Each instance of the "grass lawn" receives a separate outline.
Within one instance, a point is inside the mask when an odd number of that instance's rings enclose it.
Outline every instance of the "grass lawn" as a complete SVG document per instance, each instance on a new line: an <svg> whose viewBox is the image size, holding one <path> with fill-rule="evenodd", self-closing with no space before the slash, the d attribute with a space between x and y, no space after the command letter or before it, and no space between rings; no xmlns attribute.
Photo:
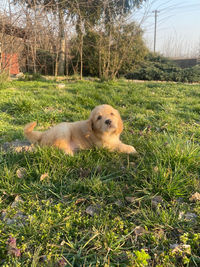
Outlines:
<svg viewBox="0 0 200 267"><path fill-rule="evenodd" d="M98 104L108 103L118 109L124 121L124 130L121 139L126 143L134 146L139 153L139 158L123 154L109 152L104 149L81 151L73 157L67 156L61 151L51 148L36 148L32 151L16 152L9 150L0 152L0 266L133 266L200 266L200 201L192 195L200 190L200 85L193 85L149 82L136 83L120 80L115 82L105 82L85 81L65 82L65 88L58 88L56 81L14 81L0 85L0 145L17 139L24 140L23 126L30 121L38 121L37 130L43 130L60 122L87 119L91 110Z"/></svg>

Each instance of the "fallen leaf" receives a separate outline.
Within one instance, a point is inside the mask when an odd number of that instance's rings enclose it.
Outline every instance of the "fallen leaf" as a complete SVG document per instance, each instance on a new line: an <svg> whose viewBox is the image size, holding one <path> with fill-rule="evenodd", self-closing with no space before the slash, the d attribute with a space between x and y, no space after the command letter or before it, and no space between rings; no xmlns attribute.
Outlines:
<svg viewBox="0 0 200 267"><path fill-rule="evenodd" d="M154 168L154 172L156 172L156 174L159 170L158 166L155 166Z"/></svg>
<svg viewBox="0 0 200 267"><path fill-rule="evenodd" d="M20 257L21 255L21 253L20 248L19 250L16 246L16 238L15 238L11 236L10 236L8 240L8 254L12 255L13 256Z"/></svg>
<svg viewBox="0 0 200 267"><path fill-rule="evenodd" d="M130 203L133 203L135 201L135 197L125 197L125 200Z"/></svg>
<svg viewBox="0 0 200 267"><path fill-rule="evenodd" d="M170 244L170 248L172 249L172 253L177 254L181 254L185 253L190 255L191 253L191 247L190 245L182 244Z"/></svg>
<svg viewBox="0 0 200 267"><path fill-rule="evenodd" d="M27 175L27 170L24 168L19 168L16 172L17 177L22 179L23 178Z"/></svg>
<svg viewBox="0 0 200 267"><path fill-rule="evenodd" d="M58 261L58 266L63 267L64 267L68 264L67 263L65 259L62 259Z"/></svg>
<svg viewBox="0 0 200 267"><path fill-rule="evenodd" d="M20 204L18 203L23 203L24 202L20 196L18 194L15 198L14 202L11 204L11 207L14 208L18 206Z"/></svg>
<svg viewBox="0 0 200 267"><path fill-rule="evenodd" d="M21 255L21 253L20 249L14 248L10 248L9 250L8 248L8 253L13 256L18 257L22 256Z"/></svg>
<svg viewBox="0 0 200 267"><path fill-rule="evenodd" d="M76 200L75 204L77 205L86 201L86 199L82 198L80 198Z"/></svg>
<svg viewBox="0 0 200 267"><path fill-rule="evenodd" d="M146 232L146 230L141 226L136 226L134 230L135 235L140 235Z"/></svg>
<svg viewBox="0 0 200 267"><path fill-rule="evenodd" d="M24 202L20 196L18 195L16 196L14 201L19 202Z"/></svg>
<svg viewBox="0 0 200 267"><path fill-rule="evenodd" d="M11 236L10 236L8 240L8 246L14 248L16 248L16 238L15 238Z"/></svg>
<svg viewBox="0 0 200 267"><path fill-rule="evenodd" d="M60 244L61 246L65 245L66 242L63 240L62 241Z"/></svg>
<svg viewBox="0 0 200 267"><path fill-rule="evenodd" d="M200 201L200 193L197 192L193 194L189 199L191 202Z"/></svg>
<svg viewBox="0 0 200 267"><path fill-rule="evenodd" d="M93 206L95 205L91 205L86 208L86 213L92 216L93 216L98 213L100 208L101 208L100 205L97 205Z"/></svg>
<svg viewBox="0 0 200 267"><path fill-rule="evenodd" d="M164 230L160 228L155 229L155 232L154 233L157 238L160 239L164 236Z"/></svg>
<svg viewBox="0 0 200 267"><path fill-rule="evenodd" d="M136 165L136 163L134 162L130 162L129 165L133 167L137 166Z"/></svg>
<svg viewBox="0 0 200 267"><path fill-rule="evenodd" d="M40 176L40 181L43 181L45 179L49 178L49 177L48 173L45 173Z"/></svg>

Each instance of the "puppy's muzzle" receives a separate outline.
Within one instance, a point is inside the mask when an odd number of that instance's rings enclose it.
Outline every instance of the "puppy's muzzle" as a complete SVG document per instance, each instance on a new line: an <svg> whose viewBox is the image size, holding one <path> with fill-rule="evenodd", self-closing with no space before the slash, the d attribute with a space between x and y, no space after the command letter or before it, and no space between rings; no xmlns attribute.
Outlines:
<svg viewBox="0 0 200 267"><path fill-rule="evenodd" d="M105 122L106 125L111 125L112 121L109 119L108 118Z"/></svg>

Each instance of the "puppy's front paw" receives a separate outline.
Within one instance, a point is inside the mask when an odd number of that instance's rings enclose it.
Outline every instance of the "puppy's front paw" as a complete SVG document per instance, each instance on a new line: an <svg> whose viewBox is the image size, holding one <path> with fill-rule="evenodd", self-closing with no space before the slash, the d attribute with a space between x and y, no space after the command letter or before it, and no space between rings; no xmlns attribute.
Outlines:
<svg viewBox="0 0 200 267"><path fill-rule="evenodd" d="M126 148L126 153L131 154L136 154L134 155L138 154L138 153L133 146L127 145Z"/></svg>
<svg viewBox="0 0 200 267"><path fill-rule="evenodd" d="M117 148L116 150L117 150L122 153L132 154L137 155L138 153L133 146L124 144L122 143L120 143Z"/></svg>

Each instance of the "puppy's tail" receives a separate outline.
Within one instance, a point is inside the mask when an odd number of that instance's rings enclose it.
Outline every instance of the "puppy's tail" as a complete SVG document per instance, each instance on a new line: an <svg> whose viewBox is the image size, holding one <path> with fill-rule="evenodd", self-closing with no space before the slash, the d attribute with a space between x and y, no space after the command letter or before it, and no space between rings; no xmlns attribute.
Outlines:
<svg viewBox="0 0 200 267"><path fill-rule="evenodd" d="M39 143L41 139L43 133L38 131L33 131L34 127L38 124L36 122L32 122L28 124L27 124L24 129L24 134L27 139L31 142L35 144L35 143Z"/></svg>

